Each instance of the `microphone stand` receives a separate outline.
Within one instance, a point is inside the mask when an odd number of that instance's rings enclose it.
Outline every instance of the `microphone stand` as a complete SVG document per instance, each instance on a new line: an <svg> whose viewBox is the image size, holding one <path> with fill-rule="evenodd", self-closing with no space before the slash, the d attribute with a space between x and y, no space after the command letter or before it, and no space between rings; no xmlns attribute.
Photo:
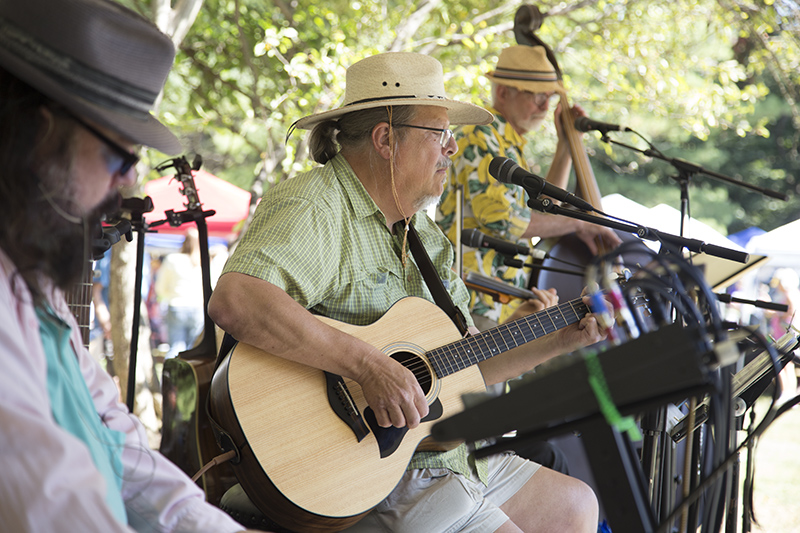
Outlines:
<svg viewBox="0 0 800 533"><path fill-rule="evenodd" d="M529 262L526 263L521 260L512 258L500 253L503 257L504 266L507 266L519 269L526 267L534 269L544 270L559 273L583 277L584 273L580 271L564 269L534 264Z"/></svg>
<svg viewBox="0 0 800 533"><path fill-rule="evenodd" d="M660 159L672 165L678 172L678 176L671 177L679 183L681 208L680 235L684 235L684 226L686 217L689 212L689 202L688 185L692 175L699 173L715 178L728 183L758 192L766 196L784 201L788 200L788 195L753 185L734 179L723 174L708 170L698 165L682 159L667 157L654 147L643 137L634 131L652 147L644 150L609 138L607 131L602 131L601 141L617 145L653 158Z"/></svg>
<svg viewBox="0 0 800 533"><path fill-rule="evenodd" d="M636 235L640 238L670 244L679 248L684 248L697 253L702 253L746 264L750 257L748 253L716 245L710 244L700 240L682 237L641 225L635 225L631 223L617 221L583 212L561 207L548 198L535 198L531 197L527 204L532 209L548 213L562 215Z"/></svg>
<svg viewBox="0 0 800 533"><path fill-rule="evenodd" d="M666 438L666 411L663 407L651 413L646 413L640 423L645 437L642 447L642 464L645 469L645 478L650 490L650 500L657 519L661 520L674 505L673 467L673 454ZM749 254L723 247L709 244L699 240L673 235L650 228L612 220L587 213L561 207L548 198L531 198L527 205L532 209L562 215L634 234L644 239L662 242L661 253L669 253L669 249L664 247L663 243L668 243L680 249L685 248L697 253L703 253L743 263L749 261ZM691 464L696 465L700 462L700 436L695 433L692 444ZM688 511L693 514L696 510L694 504ZM684 478L683 483L693 483ZM683 216L680 229L683 230ZM726 497L726 503L731 500Z"/></svg>
<svg viewBox="0 0 800 533"><path fill-rule="evenodd" d="M133 412L135 395L137 359L138 350L141 297L143 281L144 247L145 249L144 235L147 231L147 224L142 215L153 210L154 206L151 198L147 196L143 198L128 198L123 200L122 210L130 213L130 222L133 229L137 234L137 250L135 272L132 329L130 349L128 382L126 398L126 403L130 411Z"/></svg>
<svg viewBox="0 0 800 533"><path fill-rule="evenodd" d="M656 149L650 148L644 150L609 138L607 132L603 132L601 138L602 141L620 146L669 163L679 171L679 177L675 178L681 183L681 195L682 203L688 200L688 196L684 194L689 177L696 173L703 174L765 195L769 197L785 201L788 201L788 195L746 183L716 172L711 171L693 163L677 158L670 158L665 156Z"/></svg>
<svg viewBox="0 0 800 533"><path fill-rule="evenodd" d="M788 195L745 183L716 172L710 171L700 166L681 159L667 157L654 148L650 142L636 132L635 133L644 139L651 148L644 150L610 139L604 130L601 136L602 141L615 144L641 153L647 156L663 160L671 164L678 172L678 176L672 176L680 185L681 211L680 232L683 236L686 215L689 209L689 203L688 184L692 175L697 173L704 174L713 178L757 192L769 197L785 201L788 199ZM738 486L738 463L733 471L734 487ZM732 523L729 514L728 531ZM731 372L730 368L725 371Z"/></svg>

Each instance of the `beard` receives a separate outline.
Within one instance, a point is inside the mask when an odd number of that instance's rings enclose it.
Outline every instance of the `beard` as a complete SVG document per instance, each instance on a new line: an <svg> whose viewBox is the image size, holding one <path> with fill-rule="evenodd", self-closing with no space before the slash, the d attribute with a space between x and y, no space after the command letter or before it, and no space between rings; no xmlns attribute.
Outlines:
<svg viewBox="0 0 800 533"><path fill-rule="evenodd" d="M33 249L29 251L38 259L38 267L55 285L63 290L71 290L74 283L81 281L89 263L93 258L92 237L103 236L99 226L104 217L118 212L121 204L121 196L116 192L106 197L96 206L88 212L82 213L76 198L76 192L73 185L75 178L71 165L64 166L63 161L56 160L40 166L37 173L41 183L42 199L35 204L39 207L35 223L25 239Z"/></svg>
<svg viewBox="0 0 800 533"><path fill-rule="evenodd" d="M535 131L543 124L547 117L547 113L539 115L535 115L526 119L519 121L518 126L524 129L525 133Z"/></svg>
<svg viewBox="0 0 800 533"><path fill-rule="evenodd" d="M416 212L423 210L427 210L436 206L441 202L441 195L428 194L420 197L412 205L412 206ZM447 157L443 157L436 166L436 171L443 170L448 171L444 175L441 182L441 186L444 187L447 182L447 174L452 164L452 160Z"/></svg>
<svg viewBox="0 0 800 533"><path fill-rule="evenodd" d="M426 210L439 204L441 197L434 195L429 195L419 198L413 205L415 212Z"/></svg>

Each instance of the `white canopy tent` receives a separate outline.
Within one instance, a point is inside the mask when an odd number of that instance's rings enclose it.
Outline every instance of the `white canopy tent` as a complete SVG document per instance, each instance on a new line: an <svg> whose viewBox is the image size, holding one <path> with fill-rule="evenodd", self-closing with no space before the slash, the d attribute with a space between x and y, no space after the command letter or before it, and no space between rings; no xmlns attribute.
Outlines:
<svg viewBox="0 0 800 533"><path fill-rule="evenodd" d="M602 199L604 212L635 224L641 225L675 235L680 235L680 227L681 215L680 210L665 204L660 204L652 208L648 208L620 194L611 194ZM739 251L744 249L710 226L694 218L689 218L686 223L683 237L695 239L708 243ZM644 241L648 246L655 250L659 247L658 243L651 241Z"/></svg>
<svg viewBox="0 0 800 533"><path fill-rule="evenodd" d="M796 220L761 235L753 237L747 244L747 251L753 254L765 255L770 258L770 267L788 267L800 270L800 220Z"/></svg>

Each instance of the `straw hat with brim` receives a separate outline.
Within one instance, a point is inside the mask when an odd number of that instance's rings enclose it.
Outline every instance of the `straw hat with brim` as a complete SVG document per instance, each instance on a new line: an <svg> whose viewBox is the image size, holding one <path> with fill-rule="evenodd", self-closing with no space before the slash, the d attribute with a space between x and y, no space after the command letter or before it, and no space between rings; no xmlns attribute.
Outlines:
<svg viewBox="0 0 800 533"><path fill-rule="evenodd" d="M491 81L499 84L513 87L520 90L538 93L559 91L561 87L557 73L553 66L547 58L545 50L542 46L517 45L503 49L498 60L496 69L486 75Z"/></svg>
<svg viewBox="0 0 800 533"><path fill-rule="evenodd" d="M403 52L391 52L368 57L347 68L344 101L340 108L307 116L297 121L293 127L304 129L310 129L321 122L339 117L347 113L379 107L403 105L436 106L446 108L451 125L477 125L490 123L494 118L490 112L476 105L450 100L445 95L442 66L437 60L424 54Z"/></svg>
<svg viewBox="0 0 800 533"><path fill-rule="evenodd" d="M169 155L183 151L178 139L150 113L174 60L174 47L169 38L143 17L111 1L101 0L0 0L0 66L79 117L89 119L123 136L134 143L150 146Z"/></svg>

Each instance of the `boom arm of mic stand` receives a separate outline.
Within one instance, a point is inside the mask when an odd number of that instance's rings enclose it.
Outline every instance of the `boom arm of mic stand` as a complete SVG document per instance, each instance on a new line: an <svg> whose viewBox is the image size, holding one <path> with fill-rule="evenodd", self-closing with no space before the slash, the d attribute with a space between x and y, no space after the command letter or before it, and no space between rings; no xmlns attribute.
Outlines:
<svg viewBox="0 0 800 533"><path fill-rule="evenodd" d="M528 202L528 206L539 211L562 215L618 230L634 234L640 238L660 242L665 242L680 248L684 248L697 253L702 253L746 264L750 258L748 253L706 243L697 239L691 239L659 231L652 228L621 222L579 211L563 208L547 198L531 198Z"/></svg>
<svg viewBox="0 0 800 533"><path fill-rule="evenodd" d="M788 201L788 195L746 183L706 169L693 163L680 159L667 157L655 150L651 149L643 150L621 142L609 138L604 134L601 140L639 152L649 157L657 158L669 163L680 171L704 174L732 184L758 192L766 196L784 201Z"/></svg>
<svg viewBox="0 0 800 533"><path fill-rule="evenodd" d="M783 304L758 300L752 300L739 298L725 293L719 293L715 295L719 301L725 303L740 303L754 306L759 308L777 311L786 313L788 310L788 304Z"/></svg>
<svg viewBox="0 0 800 533"><path fill-rule="evenodd" d="M158 221L154 221L147 226L152 227L156 227L165 223L169 223L173 227L178 227L185 223L194 221L212 216L217 212L215 210L197 211L199 210L187 210L176 212L173 210L168 210L164 213L168 218Z"/></svg>
<svg viewBox="0 0 800 533"><path fill-rule="evenodd" d="M525 264L522 260L504 257L504 265L519 269L525 267L559 273L583 277L584 273L580 271L574 270L563 269L555 267L534 264L529 262Z"/></svg>

